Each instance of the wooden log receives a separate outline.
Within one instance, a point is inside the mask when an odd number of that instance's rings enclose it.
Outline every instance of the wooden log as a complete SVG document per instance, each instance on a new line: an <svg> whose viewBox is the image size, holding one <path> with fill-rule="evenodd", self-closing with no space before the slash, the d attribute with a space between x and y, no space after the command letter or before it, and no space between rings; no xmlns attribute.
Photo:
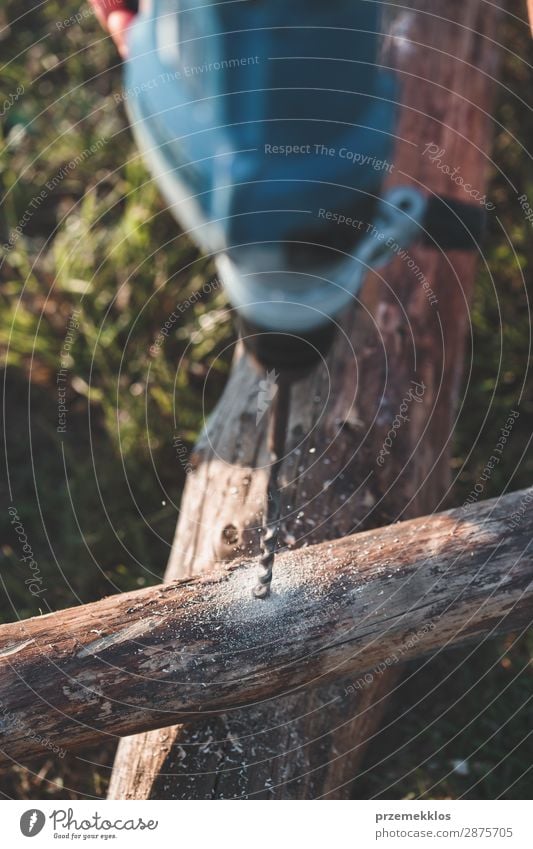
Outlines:
<svg viewBox="0 0 533 849"><path fill-rule="evenodd" d="M341 537L357 529L379 526L437 509L449 486L449 450L469 323L468 309L474 282L476 256L465 252L443 253L421 245L409 253L434 292L438 306L430 303L417 272L399 258L364 286L364 311L346 318L344 331L326 365L300 384L293 393L284 479L287 536L297 545ZM338 702L342 681L206 722L194 729L176 727L121 741L108 794L114 798L346 798L367 743L375 732L399 671L394 667L369 689ZM402 104L390 185L412 183L423 190L468 200L463 188L423 152L429 142L446 151L444 165L460 168L462 177L482 194L485 189L492 132L490 113L498 63L497 37L499 5L449 0L444 11L440 0L415 0L411 6L397 10L383 54L383 64L398 70ZM255 428L259 379L245 359L240 358L209 428L194 455L166 580L202 573L220 561L258 552L259 509L265 494L267 457L264 428ZM427 387L421 404L412 405L410 421L402 426L387 462L380 468L375 460L413 380Z"/></svg>
<svg viewBox="0 0 533 849"><path fill-rule="evenodd" d="M361 691L402 661L446 647L524 627L533 619L533 495L533 488L484 503L354 535L279 556L274 593L266 602L251 597L255 579L253 562L230 565L210 578L196 578L111 597L98 602L0 627L0 698L5 718L1 741L5 759L42 755L42 745L26 732L34 728L52 744L70 748L101 742L102 734L128 734L268 700L350 674L351 681L336 699Z"/></svg>

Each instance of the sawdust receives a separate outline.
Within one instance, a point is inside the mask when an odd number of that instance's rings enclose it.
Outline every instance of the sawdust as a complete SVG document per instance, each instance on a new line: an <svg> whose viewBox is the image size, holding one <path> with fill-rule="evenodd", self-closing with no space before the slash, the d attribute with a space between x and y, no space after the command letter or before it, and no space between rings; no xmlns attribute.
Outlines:
<svg viewBox="0 0 533 849"><path fill-rule="evenodd" d="M332 573L342 560L338 556L324 557L324 551L319 556L305 549L291 552L290 567L284 563L282 557L277 560L271 596L267 599L260 600L253 597L252 592L256 582L255 564L242 566L229 572L226 578L216 585L214 598L210 595L208 607L210 621L216 620L242 626L246 625L263 632L265 639L288 639L303 626L308 629L310 615L317 616L321 609L320 602L324 600L324 616L327 611L326 592ZM342 571L347 580L345 586L345 604L349 607L354 593L363 592L364 582L354 587L357 566L349 567L342 561ZM290 630L284 632L278 630L281 623ZM353 572L353 578L346 573ZM342 580L339 588L342 594Z"/></svg>

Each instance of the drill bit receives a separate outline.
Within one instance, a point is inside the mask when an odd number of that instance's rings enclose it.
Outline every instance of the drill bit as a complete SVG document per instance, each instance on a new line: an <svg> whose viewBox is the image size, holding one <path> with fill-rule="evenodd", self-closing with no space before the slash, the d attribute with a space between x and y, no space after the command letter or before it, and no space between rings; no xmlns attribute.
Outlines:
<svg viewBox="0 0 533 849"><path fill-rule="evenodd" d="M285 448L290 396L290 378L282 373L279 378L278 391L273 400L269 413L269 421L268 444L271 463L267 488L267 501L264 516L264 529L261 544L261 552L258 582L253 591L254 598L265 599L270 595L274 560L280 534L281 518L281 493L279 481L279 474L283 460Z"/></svg>

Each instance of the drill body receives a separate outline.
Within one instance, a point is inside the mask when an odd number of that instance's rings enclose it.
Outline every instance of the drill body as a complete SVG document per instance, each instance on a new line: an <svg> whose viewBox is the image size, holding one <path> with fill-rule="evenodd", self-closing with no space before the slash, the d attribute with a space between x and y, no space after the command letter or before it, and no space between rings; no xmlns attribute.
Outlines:
<svg viewBox="0 0 533 849"><path fill-rule="evenodd" d="M173 213L183 228L204 252L214 256L221 277L241 321L244 336L266 366L280 366L321 357L332 339L334 318L356 298L366 271L374 262L377 246L370 230L379 214L382 179L390 172L397 93L395 75L379 67L379 4L350 0L262 0L215 4L201 0L151 0L135 21L129 43L125 95L134 132Z"/></svg>

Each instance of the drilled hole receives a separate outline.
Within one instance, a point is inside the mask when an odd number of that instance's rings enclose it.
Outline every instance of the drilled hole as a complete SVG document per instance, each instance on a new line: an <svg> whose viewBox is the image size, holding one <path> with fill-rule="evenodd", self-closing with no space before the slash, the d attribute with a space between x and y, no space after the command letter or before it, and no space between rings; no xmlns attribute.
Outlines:
<svg viewBox="0 0 533 849"><path fill-rule="evenodd" d="M225 543L229 545L234 545L238 543L239 536L238 529L233 524L229 524L223 529L222 534L222 538Z"/></svg>

